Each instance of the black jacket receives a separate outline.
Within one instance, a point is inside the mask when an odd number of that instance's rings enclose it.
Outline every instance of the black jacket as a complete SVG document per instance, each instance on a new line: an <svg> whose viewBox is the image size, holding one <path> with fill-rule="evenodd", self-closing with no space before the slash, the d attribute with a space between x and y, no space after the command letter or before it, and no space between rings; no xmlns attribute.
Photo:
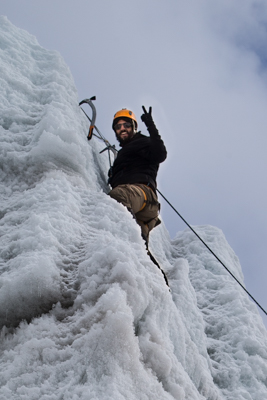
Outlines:
<svg viewBox="0 0 267 400"><path fill-rule="evenodd" d="M156 180L159 164L165 160L167 156L167 152L164 144L155 126L149 129L150 137L144 136L139 132L135 134L130 142L124 145L118 153L113 166L109 172L109 183L112 188L122 184L128 184L141 183L150 185L155 191L156 187Z"/></svg>

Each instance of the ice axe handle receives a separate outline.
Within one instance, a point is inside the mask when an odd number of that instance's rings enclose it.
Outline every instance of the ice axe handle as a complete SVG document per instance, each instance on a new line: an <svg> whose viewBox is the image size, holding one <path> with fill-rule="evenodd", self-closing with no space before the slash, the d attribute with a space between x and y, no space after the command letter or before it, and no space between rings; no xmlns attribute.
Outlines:
<svg viewBox="0 0 267 400"><path fill-rule="evenodd" d="M90 125L89 130L89 132L87 138L89 140L91 140L93 134L93 130L95 126L94 125Z"/></svg>

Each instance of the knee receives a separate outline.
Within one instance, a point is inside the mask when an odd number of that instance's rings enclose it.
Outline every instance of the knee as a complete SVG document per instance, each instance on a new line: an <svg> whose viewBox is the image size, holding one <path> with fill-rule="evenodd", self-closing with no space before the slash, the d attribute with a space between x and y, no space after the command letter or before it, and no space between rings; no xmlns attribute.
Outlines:
<svg viewBox="0 0 267 400"><path fill-rule="evenodd" d="M129 200L126 193L124 189L120 187L115 187L117 188L112 189L108 194L110 197L114 199L118 202L122 204L128 208L131 208L131 203L130 205Z"/></svg>

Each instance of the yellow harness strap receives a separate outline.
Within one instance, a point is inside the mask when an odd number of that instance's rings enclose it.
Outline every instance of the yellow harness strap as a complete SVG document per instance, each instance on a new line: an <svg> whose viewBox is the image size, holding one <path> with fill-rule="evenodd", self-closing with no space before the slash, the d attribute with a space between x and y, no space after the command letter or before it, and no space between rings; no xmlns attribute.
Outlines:
<svg viewBox="0 0 267 400"><path fill-rule="evenodd" d="M147 204L147 197L145 192L139 185L139 189L143 192L144 196L144 203L140 210L138 212L142 211L145 207Z"/></svg>

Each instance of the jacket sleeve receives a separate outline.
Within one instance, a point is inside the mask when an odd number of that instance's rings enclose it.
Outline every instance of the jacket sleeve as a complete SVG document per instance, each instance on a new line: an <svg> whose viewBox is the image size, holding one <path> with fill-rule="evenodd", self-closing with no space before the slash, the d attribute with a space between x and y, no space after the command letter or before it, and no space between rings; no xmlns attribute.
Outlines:
<svg viewBox="0 0 267 400"><path fill-rule="evenodd" d="M150 135L150 143L149 147L148 156L152 161L159 163L163 162L167 157L167 151L163 141L160 136L158 130L155 125L154 123L148 126L147 129Z"/></svg>

